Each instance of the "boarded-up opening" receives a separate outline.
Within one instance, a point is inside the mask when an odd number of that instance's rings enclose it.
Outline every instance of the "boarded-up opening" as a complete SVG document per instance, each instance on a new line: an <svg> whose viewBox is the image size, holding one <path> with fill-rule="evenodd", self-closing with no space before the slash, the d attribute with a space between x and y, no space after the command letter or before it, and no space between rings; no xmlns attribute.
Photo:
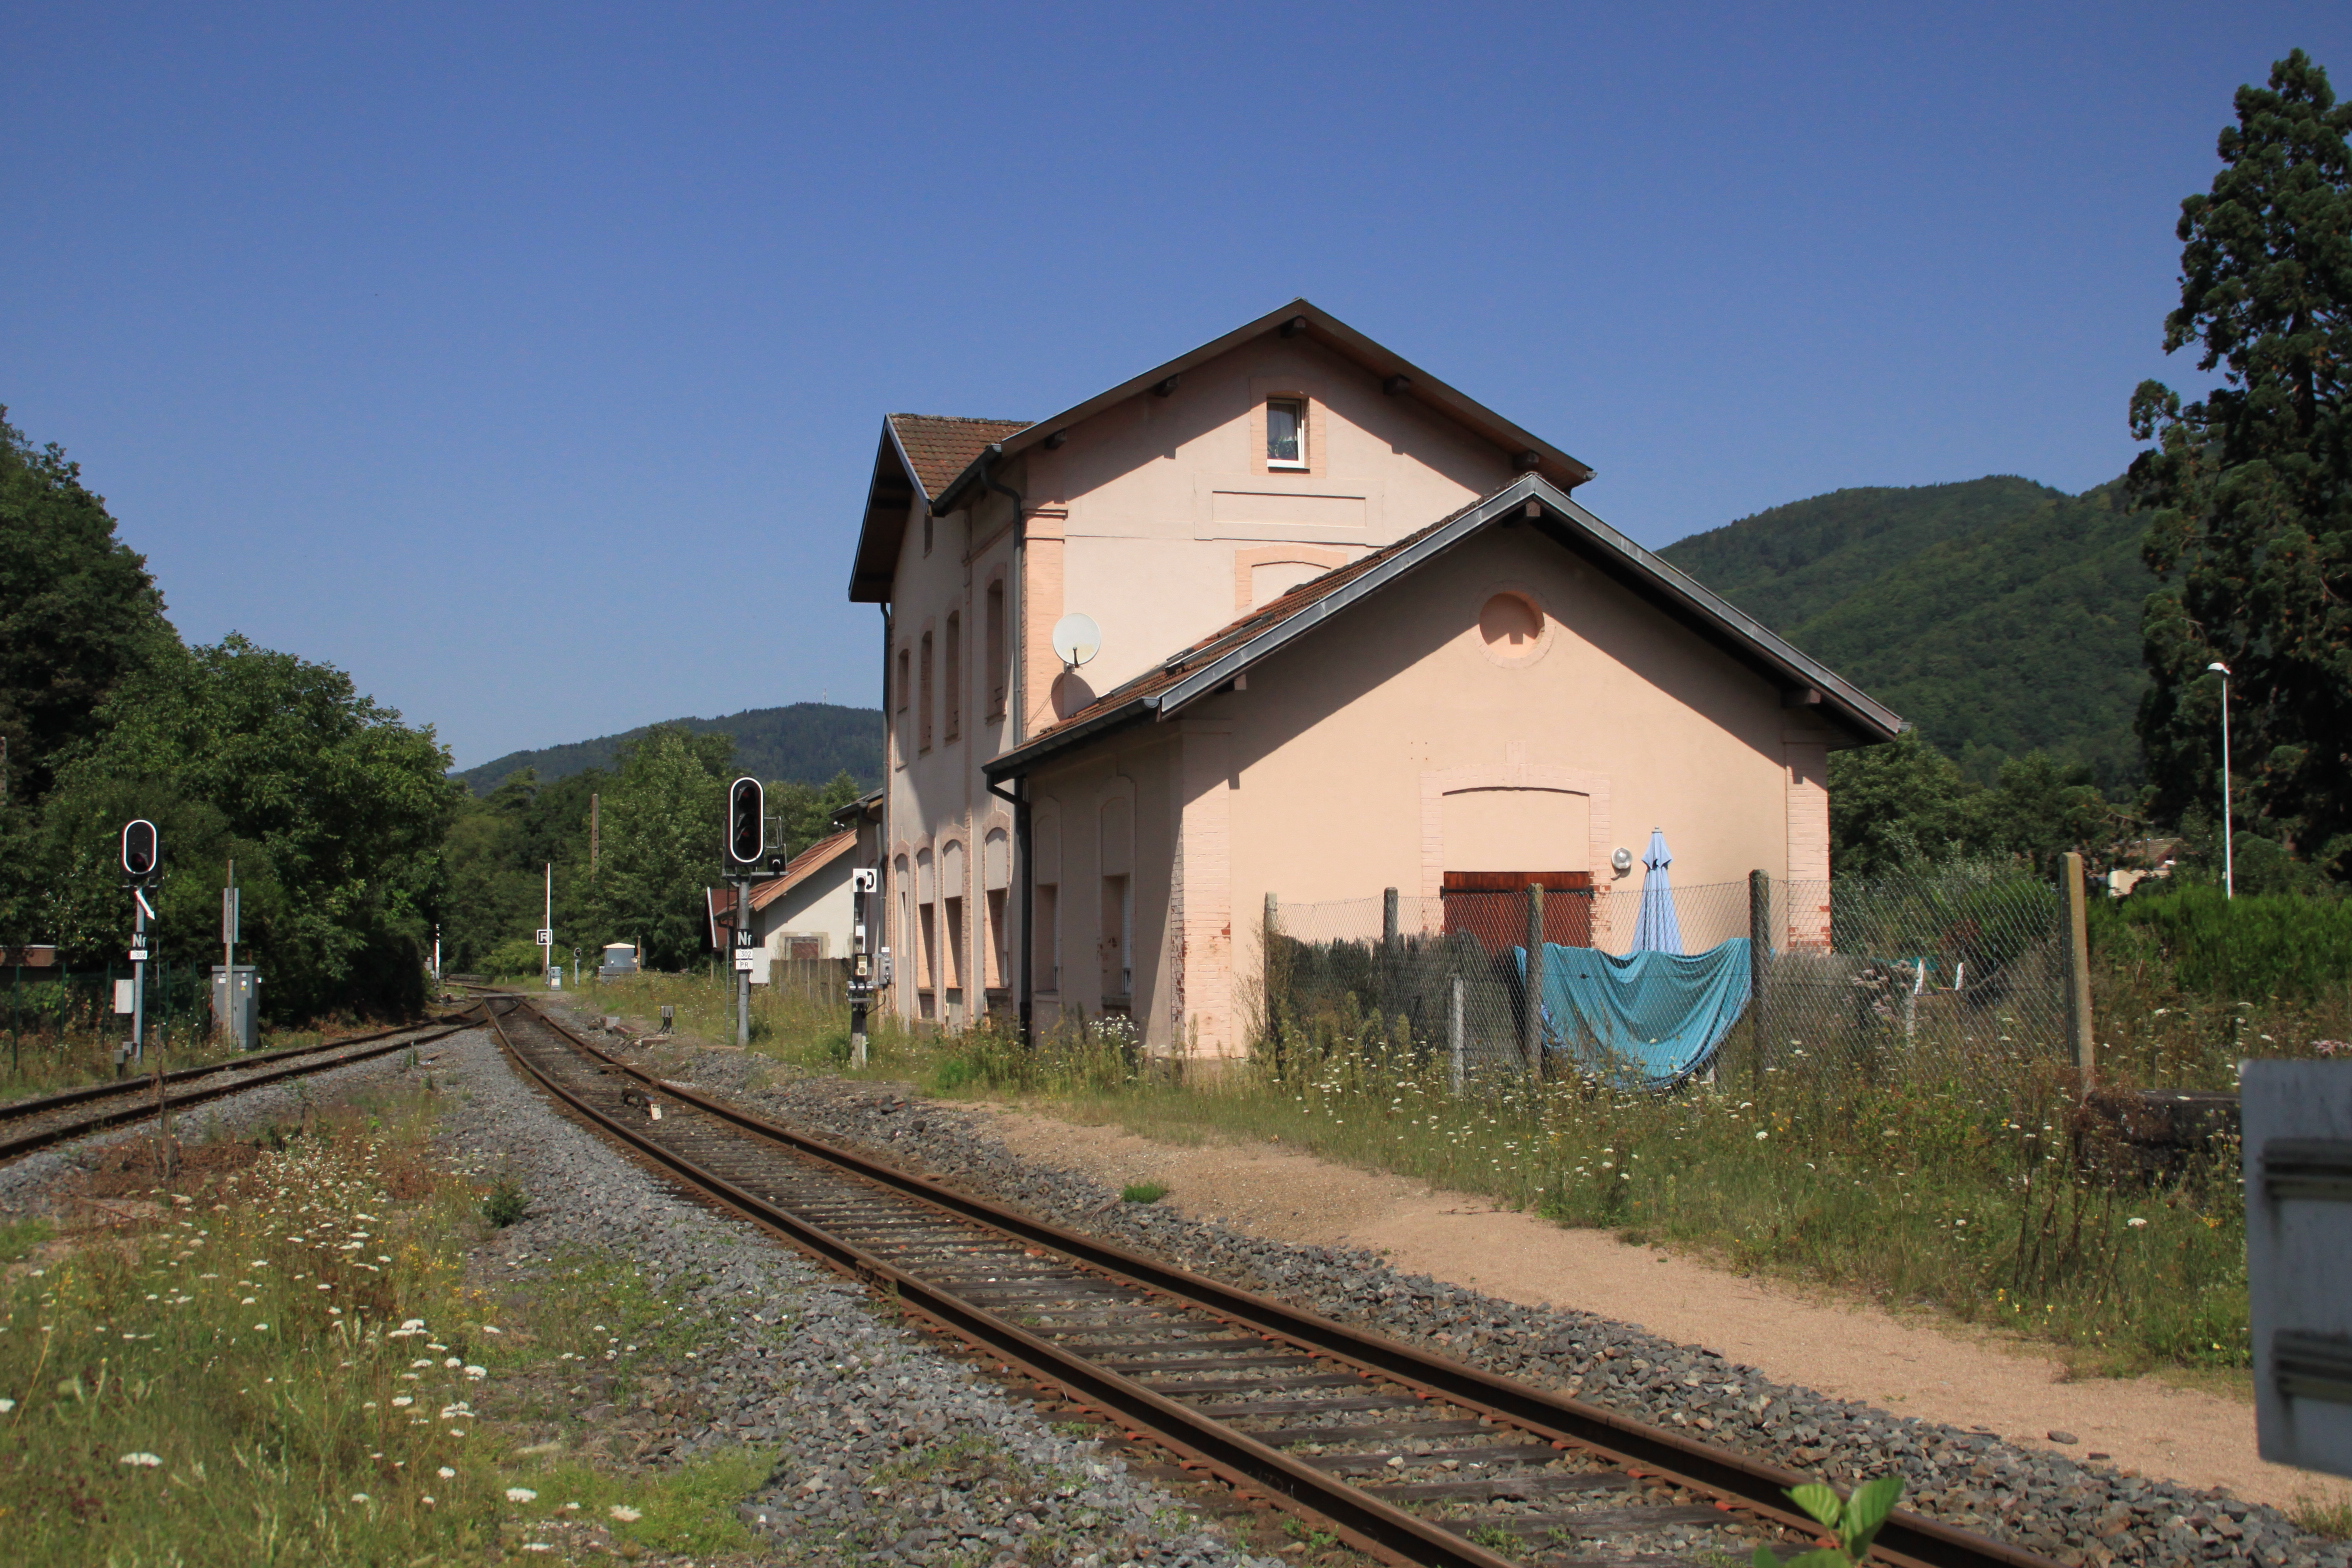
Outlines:
<svg viewBox="0 0 2352 1568"><path fill-rule="evenodd" d="M1528 887L1539 885L1545 889L1544 941L1562 946L1591 947L1593 891L1588 871L1445 872L1440 894L1445 933L1474 935L1488 952L1499 952L1525 945L1528 926Z"/></svg>

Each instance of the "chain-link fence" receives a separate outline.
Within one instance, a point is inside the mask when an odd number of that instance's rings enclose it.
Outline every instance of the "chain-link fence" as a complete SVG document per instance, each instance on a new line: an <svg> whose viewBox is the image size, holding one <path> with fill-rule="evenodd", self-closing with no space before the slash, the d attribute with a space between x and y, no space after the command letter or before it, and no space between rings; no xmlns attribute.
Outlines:
<svg viewBox="0 0 2352 1568"><path fill-rule="evenodd" d="M2073 1060L2067 952L2060 890L2020 870L1976 868L1920 876L1807 883L1762 878L1652 892L1584 887L1449 887L1436 897L1386 896L1269 908L1258 1050L1277 1059L1372 1049L1446 1064L1458 1085L1496 1076L1578 1076L1620 1087L1668 1088L1693 1079L1793 1088L2040 1085ZM1531 933L1541 968L1530 985Z"/></svg>

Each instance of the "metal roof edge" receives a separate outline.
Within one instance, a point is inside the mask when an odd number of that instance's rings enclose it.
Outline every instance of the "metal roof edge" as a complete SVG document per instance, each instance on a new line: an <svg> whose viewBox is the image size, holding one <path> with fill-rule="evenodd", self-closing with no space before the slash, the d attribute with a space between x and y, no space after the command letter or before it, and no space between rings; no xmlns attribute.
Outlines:
<svg viewBox="0 0 2352 1568"><path fill-rule="evenodd" d="M1528 474L1328 595L1321 596L1212 662L1143 701L1150 703L1162 717L1209 693L1278 648L1523 503L1538 485L1560 494L1538 476Z"/></svg>
<svg viewBox="0 0 2352 1568"><path fill-rule="evenodd" d="M1141 719L1150 709L1150 699L1139 697L1068 730L1056 729L982 764L983 776L993 781L1022 774L1029 768L1081 742Z"/></svg>
<svg viewBox="0 0 2352 1568"><path fill-rule="evenodd" d="M1509 436L1511 442L1582 475L1578 484L1593 474L1591 466L1548 443L1300 296L1282 306L1061 412L1038 421L1001 443L1004 459L1012 459L1052 435L1132 397L1280 327L1287 320L1304 315L1312 329L1341 344L1355 357L1390 362L1410 379L1409 394L1460 424L1487 423ZM977 458L929 502L935 512L949 510L976 480Z"/></svg>
<svg viewBox="0 0 2352 1568"><path fill-rule="evenodd" d="M1635 542L1554 487L1536 477L1545 504L1576 525L1601 546L1613 552L1693 610L1749 644L1798 682L1832 697L1850 719L1890 740L1912 727L1901 716L1653 552Z"/></svg>
<svg viewBox="0 0 2352 1568"><path fill-rule="evenodd" d="M1745 645L1794 684L1823 693L1849 725L1889 741L1912 726L1889 708L1592 513L1540 475L1528 473L1374 567L1158 691L1139 696L1068 731L1051 732L984 765L983 772L992 779L1011 776L1111 728L1151 715L1164 719L1217 690L1256 663L1357 602L1533 500L1595 544L1616 556L1651 586Z"/></svg>

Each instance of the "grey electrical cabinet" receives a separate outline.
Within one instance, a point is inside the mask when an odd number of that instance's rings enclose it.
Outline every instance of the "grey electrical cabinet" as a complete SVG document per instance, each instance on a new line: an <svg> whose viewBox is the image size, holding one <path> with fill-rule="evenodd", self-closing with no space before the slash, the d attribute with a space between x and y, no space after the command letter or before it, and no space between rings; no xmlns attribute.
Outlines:
<svg viewBox="0 0 2352 1568"><path fill-rule="evenodd" d="M224 1029L237 1049L251 1051L257 1045L257 995L260 978L254 966L236 965L233 972L216 964L212 969L212 1014L216 1030Z"/></svg>
<svg viewBox="0 0 2352 1568"><path fill-rule="evenodd" d="M2248 1266L2259 1453L2267 1460L2312 1470L2352 1476L2352 1062L2261 1060L2242 1063L2242 1118Z"/></svg>

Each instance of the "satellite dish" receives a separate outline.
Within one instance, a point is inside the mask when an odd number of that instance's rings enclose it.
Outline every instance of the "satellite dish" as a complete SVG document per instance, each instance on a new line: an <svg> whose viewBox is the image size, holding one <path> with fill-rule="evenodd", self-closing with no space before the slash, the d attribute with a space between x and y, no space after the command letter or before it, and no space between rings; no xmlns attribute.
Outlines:
<svg viewBox="0 0 2352 1568"><path fill-rule="evenodd" d="M1099 652L1101 641L1100 630L1092 618L1082 613L1070 613L1056 623L1052 635L1052 646L1066 666L1074 668L1088 663Z"/></svg>

